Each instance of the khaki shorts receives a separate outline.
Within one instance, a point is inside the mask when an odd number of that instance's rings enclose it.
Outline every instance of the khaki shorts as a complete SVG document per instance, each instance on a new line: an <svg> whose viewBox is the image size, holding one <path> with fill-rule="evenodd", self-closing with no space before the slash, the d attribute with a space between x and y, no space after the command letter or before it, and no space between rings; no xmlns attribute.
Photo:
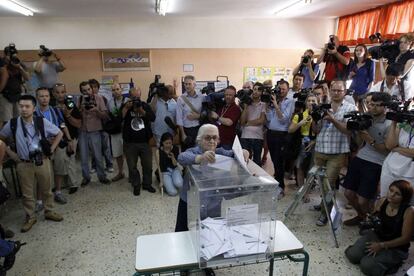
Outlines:
<svg viewBox="0 0 414 276"><path fill-rule="evenodd" d="M6 122L10 120L10 119L18 116L18 104L9 102L1 93L0 96L0 122Z"/></svg>
<svg viewBox="0 0 414 276"><path fill-rule="evenodd" d="M334 188L341 169L346 163L347 158L348 154L347 153L339 154L325 154L317 152L315 152L314 159L314 164L317 166L325 166L326 168L326 174L328 179L332 189L333 188Z"/></svg>
<svg viewBox="0 0 414 276"><path fill-rule="evenodd" d="M68 168L70 160L70 159L66 153L66 148L63 148L57 147L54 154L52 158L53 162L53 171L55 175L63 176L68 175Z"/></svg>
<svg viewBox="0 0 414 276"><path fill-rule="evenodd" d="M120 134L111 134L110 137L111 142L112 156L115 158L119 157L123 155L123 144L122 133L118 133Z"/></svg>

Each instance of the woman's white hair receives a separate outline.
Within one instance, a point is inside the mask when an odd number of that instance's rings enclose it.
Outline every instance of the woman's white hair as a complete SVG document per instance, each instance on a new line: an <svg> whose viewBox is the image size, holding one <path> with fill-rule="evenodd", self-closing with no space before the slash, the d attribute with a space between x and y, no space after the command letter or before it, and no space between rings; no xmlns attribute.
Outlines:
<svg viewBox="0 0 414 276"><path fill-rule="evenodd" d="M203 137L208 130L214 130L218 135L218 130L217 126L210 124L204 124L199 128L196 139L197 144L201 144L200 143Z"/></svg>

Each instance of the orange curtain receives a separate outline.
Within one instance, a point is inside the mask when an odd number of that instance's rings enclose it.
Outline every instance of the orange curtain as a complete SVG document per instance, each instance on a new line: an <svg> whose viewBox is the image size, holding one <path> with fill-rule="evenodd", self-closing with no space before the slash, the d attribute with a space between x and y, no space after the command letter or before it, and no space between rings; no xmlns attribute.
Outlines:
<svg viewBox="0 0 414 276"><path fill-rule="evenodd" d="M370 44L369 36L377 32L380 32L384 38L392 39L397 38L402 34L414 31L414 0L406 0L393 3L369 10L351 15L344 16L339 18L337 35L341 42L346 45L355 45L359 43Z"/></svg>

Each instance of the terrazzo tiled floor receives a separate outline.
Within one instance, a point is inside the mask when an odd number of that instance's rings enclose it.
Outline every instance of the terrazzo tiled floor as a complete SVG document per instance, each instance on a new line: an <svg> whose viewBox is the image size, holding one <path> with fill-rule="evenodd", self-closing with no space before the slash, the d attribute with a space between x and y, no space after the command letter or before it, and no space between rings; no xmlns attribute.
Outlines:
<svg viewBox="0 0 414 276"><path fill-rule="evenodd" d="M178 197L161 197L160 193L152 194L142 190L140 197L133 196L130 184L125 179L107 186L94 182L72 195L67 196L69 202L65 205L56 205L56 210L64 215L64 221L59 223L46 221L40 213L37 222L29 233L19 233L24 216L20 202L15 200L9 201L3 211L1 222L17 233L15 239L27 242L18 254L15 266L7 275L74 275L130 275L134 273L136 237L140 235L174 231ZM343 252L346 247L359 237L356 228L343 228L339 236L340 248L335 248L328 227L318 227L314 224L318 214L308 210L309 206L318 203L319 196L313 192L310 203L299 206L295 216L286 224L304 245L310 256L309 275L361 275L358 268L345 260ZM217 270L215 275L267 275L268 264L259 264L243 267ZM301 275L302 265L285 260L275 262L275 275ZM277 209L281 219L283 212L292 199L295 191L292 185L288 185L287 196L280 201ZM405 270L414 264L414 246L412 243L410 257L396 275L404 275ZM269 161L266 167L269 172L271 165ZM351 215L347 210L345 219Z"/></svg>

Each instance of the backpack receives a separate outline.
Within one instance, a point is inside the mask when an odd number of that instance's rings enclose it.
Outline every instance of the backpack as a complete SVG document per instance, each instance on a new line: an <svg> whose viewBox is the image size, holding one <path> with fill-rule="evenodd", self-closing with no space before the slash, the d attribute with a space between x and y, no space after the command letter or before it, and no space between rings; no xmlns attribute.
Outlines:
<svg viewBox="0 0 414 276"><path fill-rule="evenodd" d="M36 130L40 130L41 139L40 140L40 144L43 152L46 156L50 156L52 155L51 150L51 146L50 142L46 138L44 126L43 117L35 116L33 117L35 128ZM14 143L16 143L17 122L17 118L12 118L10 121L10 127L13 135Z"/></svg>

